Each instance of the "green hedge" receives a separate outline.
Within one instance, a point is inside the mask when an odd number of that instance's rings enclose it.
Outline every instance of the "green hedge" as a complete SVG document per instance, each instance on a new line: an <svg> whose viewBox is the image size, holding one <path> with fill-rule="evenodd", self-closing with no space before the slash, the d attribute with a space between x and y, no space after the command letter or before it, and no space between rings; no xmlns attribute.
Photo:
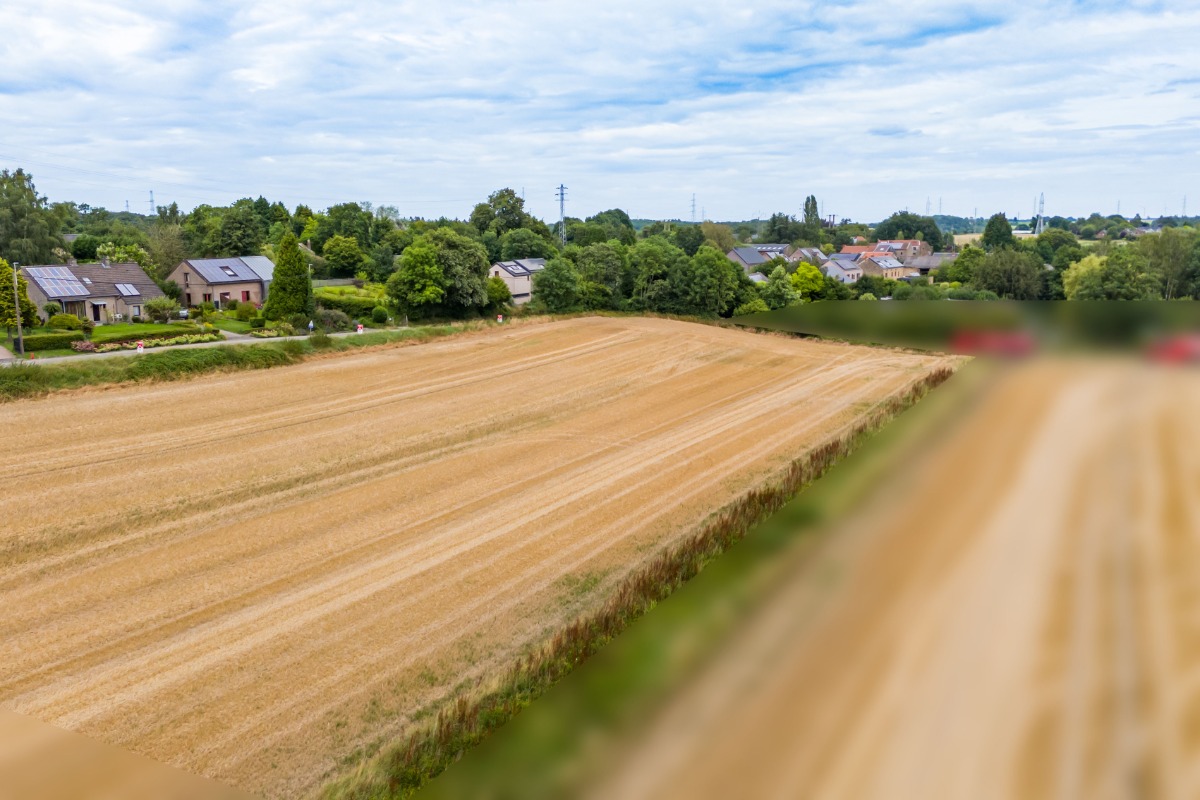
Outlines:
<svg viewBox="0 0 1200 800"><path fill-rule="evenodd" d="M316 304L328 309L341 311L352 318L370 318L373 310L379 303L378 299L373 297L353 296L339 296L329 295L318 291L313 294Z"/></svg>
<svg viewBox="0 0 1200 800"><path fill-rule="evenodd" d="M27 352L43 350L70 348L71 342L84 340L84 334L80 331L67 331L60 333L48 333L28 335L24 337L24 347Z"/></svg>
<svg viewBox="0 0 1200 800"><path fill-rule="evenodd" d="M134 342L138 340L152 340L177 337L202 333L200 326L193 324L172 324L169 331L158 331L143 333L132 332L128 330L122 330L106 336L100 327L93 332L91 339L94 343L99 344L122 342Z"/></svg>

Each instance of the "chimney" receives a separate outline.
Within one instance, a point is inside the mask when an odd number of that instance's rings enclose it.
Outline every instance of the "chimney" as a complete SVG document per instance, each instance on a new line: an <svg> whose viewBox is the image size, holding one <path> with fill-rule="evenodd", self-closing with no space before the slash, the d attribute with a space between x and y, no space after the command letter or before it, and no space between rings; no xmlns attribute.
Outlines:
<svg viewBox="0 0 1200 800"><path fill-rule="evenodd" d="M101 258L101 266L105 269L109 268L109 260L107 256Z"/></svg>

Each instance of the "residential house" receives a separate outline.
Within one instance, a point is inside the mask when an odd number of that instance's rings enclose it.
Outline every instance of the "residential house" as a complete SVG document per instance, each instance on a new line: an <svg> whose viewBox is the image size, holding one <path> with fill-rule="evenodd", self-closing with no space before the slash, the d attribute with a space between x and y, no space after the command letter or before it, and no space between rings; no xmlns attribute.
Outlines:
<svg viewBox="0 0 1200 800"><path fill-rule="evenodd" d="M780 258L793 262L798 261L797 250L788 245L782 244L757 244L735 248L727 253L727 257L742 268L748 275L773 259Z"/></svg>
<svg viewBox="0 0 1200 800"><path fill-rule="evenodd" d="M895 280L899 280L915 274L915 270L905 265L895 258L890 256L876 256L862 259L858 263L864 275L871 275Z"/></svg>
<svg viewBox="0 0 1200 800"><path fill-rule="evenodd" d="M28 296L40 310L50 302L57 303L63 311L100 324L143 315L145 301L165 296L162 291L136 262L103 262L95 263L29 266L19 269L27 279Z"/></svg>
<svg viewBox="0 0 1200 800"><path fill-rule="evenodd" d="M513 299L514 304L521 305L530 301L533 289L533 275L545 268L545 258L531 258L495 263L491 267L490 276L499 278L505 282Z"/></svg>
<svg viewBox="0 0 1200 800"><path fill-rule="evenodd" d="M182 291L181 300L186 307L193 307L209 301L219 309L230 299L259 305L265 302L273 276L274 263L262 255L224 258L192 259L181 262L167 278L180 286Z"/></svg>
<svg viewBox="0 0 1200 800"><path fill-rule="evenodd" d="M751 282L757 284L766 284L769 280L768 276L758 270L749 274L748 277Z"/></svg>
<svg viewBox="0 0 1200 800"><path fill-rule="evenodd" d="M843 259L830 259L820 267L821 271L825 276L846 284L855 283L863 274L862 267L854 261Z"/></svg>
<svg viewBox="0 0 1200 800"><path fill-rule="evenodd" d="M794 260L799 261L805 261L815 266L819 267L827 261L828 257L823 251L818 248L812 247L797 248L793 253Z"/></svg>
<svg viewBox="0 0 1200 800"><path fill-rule="evenodd" d="M932 254L932 247L924 241L912 239L904 240L882 240L876 243L876 250L887 251L902 263L907 264L912 260L920 256L926 256Z"/></svg>

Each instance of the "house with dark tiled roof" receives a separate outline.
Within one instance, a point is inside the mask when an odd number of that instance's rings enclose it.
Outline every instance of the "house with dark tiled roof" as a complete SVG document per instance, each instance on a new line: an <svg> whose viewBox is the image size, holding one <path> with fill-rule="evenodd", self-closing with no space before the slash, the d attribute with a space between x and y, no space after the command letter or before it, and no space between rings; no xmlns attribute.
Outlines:
<svg viewBox="0 0 1200 800"><path fill-rule="evenodd" d="M796 249L793 253L794 260L798 261L802 260L819 267L827 261L828 257L821 249L813 247L802 247Z"/></svg>
<svg viewBox="0 0 1200 800"><path fill-rule="evenodd" d="M780 258L793 262L799 260L798 251L790 245L782 244L755 244L735 248L727 253L727 257L742 268L749 275L773 259Z"/></svg>
<svg viewBox="0 0 1200 800"><path fill-rule="evenodd" d="M915 270L903 264L896 258L889 256L874 256L867 258L862 258L857 262L864 275L870 275L897 280L916 274Z"/></svg>
<svg viewBox="0 0 1200 800"><path fill-rule="evenodd" d="M515 305L523 305L531 300L533 288L533 275L545 268L545 258L530 258L498 262L491 265L489 276L499 278L504 281L509 290Z"/></svg>
<svg viewBox="0 0 1200 800"><path fill-rule="evenodd" d="M145 301L165 296L162 291L136 262L103 262L57 265L40 265L21 267L20 272L27 278L28 295L41 311L48 303L57 303L64 312L101 324L143 315Z"/></svg>
<svg viewBox="0 0 1200 800"><path fill-rule="evenodd" d="M820 268L823 275L845 284L853 283L863 276L863 270L856 262L848 259L829 259Z"/></svg>
<svg viewBox="0 0 1200 800"><path fill-rule="evenodd" d="M265 302L273 276L274 263L264 256L243 256L222 258L190 259L181 262L168 277L182 288L181 301L186 307L193 307L209 301L219 309L230 300L258 305Z"/></svg>

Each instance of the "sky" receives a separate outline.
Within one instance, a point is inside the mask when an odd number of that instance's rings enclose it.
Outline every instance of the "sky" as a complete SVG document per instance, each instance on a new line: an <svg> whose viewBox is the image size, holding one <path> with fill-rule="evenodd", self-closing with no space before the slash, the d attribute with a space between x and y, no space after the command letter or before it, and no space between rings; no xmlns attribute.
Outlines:
<svg viewBox="0 0 1200 800"><path fill-rule="evenodd" d="M816 195L824 214L872 223L897 210L1028 217L1042 192L1047 215L1171 214L1200 213L1200 3L1021 0L1013 3L861 0L582 2L559 0L401 2L296 0L286 2L9 0L0 11L0 168L24 167L47 198L147 213L152 190L157 205L225 205L248 195L321 209L348 200L395 206L402 216L461 217L498 187L522 192L530 213L557 220L556 186L566 185L566 214L580 218L618 206L636 218L693 218L725 221L801 211L806 195Z"/></svg>

